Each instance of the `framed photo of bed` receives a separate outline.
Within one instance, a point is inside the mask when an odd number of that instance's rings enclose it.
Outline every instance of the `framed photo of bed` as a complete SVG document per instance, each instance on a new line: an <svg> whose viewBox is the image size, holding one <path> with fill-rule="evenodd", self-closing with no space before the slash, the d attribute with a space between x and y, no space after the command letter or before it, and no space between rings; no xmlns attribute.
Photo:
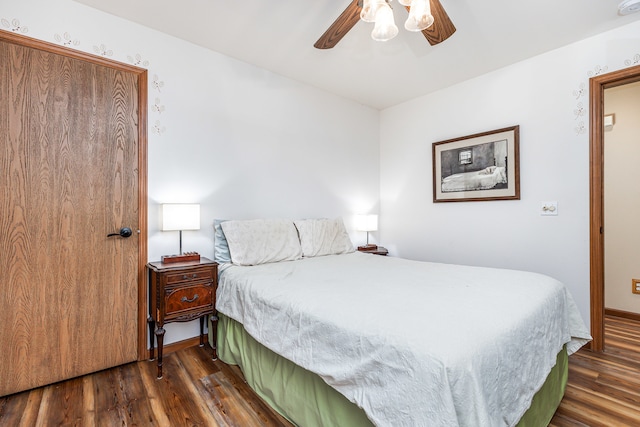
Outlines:
<svg viewBox="0 0 640 427"><path fill-rule="evenodd" d="M433 202L439 202L506 200L520 200L519 153L519 125L509 127L433 143L432 148L433 170Z"/></svg>

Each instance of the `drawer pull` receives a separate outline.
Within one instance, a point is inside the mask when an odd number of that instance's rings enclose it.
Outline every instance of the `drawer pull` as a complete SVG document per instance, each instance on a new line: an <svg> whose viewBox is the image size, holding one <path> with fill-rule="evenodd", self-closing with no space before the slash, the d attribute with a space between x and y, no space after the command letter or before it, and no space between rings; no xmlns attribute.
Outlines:
<svg viewBox="0 0 640 427"><path fill-rule="evenodd" d="M185 296L184 296L181 298L181 302L185 302L190 303L196 301L199 297L198 293L193 296L194 297L190 299Z"/></svg>
<svg viewBox="0 0 640 427"><path fill-rule="evenodd" d="M186 274L182 276L183 280L188 280L189 278ZM194 279L198 277L196 273L194 273L193 275L192 273L192 278Z"/></svg>

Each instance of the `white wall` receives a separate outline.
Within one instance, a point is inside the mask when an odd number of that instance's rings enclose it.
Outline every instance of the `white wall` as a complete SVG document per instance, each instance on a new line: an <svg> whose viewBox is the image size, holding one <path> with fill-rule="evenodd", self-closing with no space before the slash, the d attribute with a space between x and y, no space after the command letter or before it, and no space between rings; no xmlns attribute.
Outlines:
<svg viewBox="0 0 640 427"><path fill-rule="evenodd" d="M382 111L381 116L381 198L380 239L392 254L414 259L519 269L548 274L564 282L571 291L587 324L589 320L589 197L588 78L596 74L638 64L640 60L640 21L516 64L437 92ZM520 157L521 201L511 201L432 203L432 143L444 140L505 127L520 124ZM557 201L559 216L540 216L540 201Z"/></svg>
<svg viewBox="0 0 640 427"><path fill-rule="evenodd" d="M631 293L633 279L640 280L640 170L638 163L640 155L640 82L634 83L605 90L605 114L615 114L615 123L611 130L604 132L604 187L605 269L605 308L640 313L640 295Z"/></svg>
<svg viewBox="0 0 640 427"><path fill-rule="evenodd" d="M71 47L127 63L138 63L149 70L149 142L148 146L149 234L149 260L178 251L178 232L159 232L159 204L166 202L201 203L202 230L183 232L183 250L196 250L206 257L213 257L213 218L316 217L343 217L355 243L363 243L367 235L353 231L353 215L357 213L377 213L379 194L379 112L225 56L68 0L1 0L0 28L55 43L70 42ZM166 344L197 335L197 322L167 325Z"/></svg>

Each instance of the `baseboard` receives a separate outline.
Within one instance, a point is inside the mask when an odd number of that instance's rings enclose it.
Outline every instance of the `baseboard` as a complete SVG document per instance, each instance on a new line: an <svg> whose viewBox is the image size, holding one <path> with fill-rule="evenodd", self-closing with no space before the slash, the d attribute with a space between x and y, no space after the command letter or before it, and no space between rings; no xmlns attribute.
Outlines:
<svg viewBox="0 0 640 427"><path fill-rule="evenodd" d="M605 315L613 316L632 320L639 321L640 321L640 313L630 312L621 310L605 308Z"/></svg>
<svg viewBox="0 0 640 427"><path fill-rule="evenodd" d="M163 346L163 356L187 348L200 345L200 339L199 335L197 336L180 341L169 344ZM150 353L148 348L146 354L145 360L150 358ZM207 335L205 333L205 345L209 344L208 343ZM155 351L157 356L157 346Z"/></svg>

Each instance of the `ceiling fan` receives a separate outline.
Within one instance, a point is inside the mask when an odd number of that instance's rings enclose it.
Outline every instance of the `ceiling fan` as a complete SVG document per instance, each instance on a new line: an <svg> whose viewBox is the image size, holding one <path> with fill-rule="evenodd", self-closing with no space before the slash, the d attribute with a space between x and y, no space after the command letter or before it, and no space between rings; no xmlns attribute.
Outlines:
<svg viewBox="0 0 640 427"><path fill-rule="evenodd" d="M336 19L313 46L319 49L329 49L334 47L350 30L360 19L363 0L352 0L351 2L338 18ZM448 38L456 31L455 27L441 4L439 0L430 0L431 10L434 20L433 24L421 32L432 46L440 43ZM409 6L404 7L409 11Z"/></svg>

